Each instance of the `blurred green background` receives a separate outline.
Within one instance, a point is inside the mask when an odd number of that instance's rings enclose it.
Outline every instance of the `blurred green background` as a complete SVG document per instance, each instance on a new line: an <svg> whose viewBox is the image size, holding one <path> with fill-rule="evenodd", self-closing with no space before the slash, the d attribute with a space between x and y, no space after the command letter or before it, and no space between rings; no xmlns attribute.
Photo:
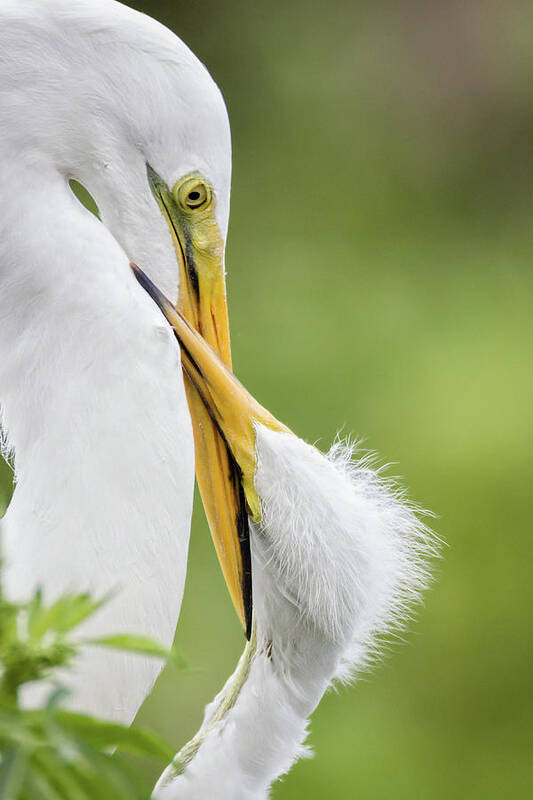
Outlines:
<svg viewBox="0 0 533 800"><path fill-rule="evenodd" d="M360 435L404 476L413 498L436 512L435 529L448 543L434 588L409 635L374 673L352 688L328 695L314 716L310 740L318 757L299 764L272 795L280 800L360 797L364 800L529 797L533 788L531 637L531 371L533 228L533 21L530 2L425 1L272 0L177 0L129 3L175 29L209 67L228 103L234 138L234 185L228 256L228 284L235 368L240 378L266 406L303 437L327 447L339 428ZM138 718L180 746L199 726L203 709L233 668L243 645L198 503L193 526L189 576L177 642L195 670L184 674L165 672ZM0 504L6 506L10 491L10 471L3 465L0 480Z"/></svg>

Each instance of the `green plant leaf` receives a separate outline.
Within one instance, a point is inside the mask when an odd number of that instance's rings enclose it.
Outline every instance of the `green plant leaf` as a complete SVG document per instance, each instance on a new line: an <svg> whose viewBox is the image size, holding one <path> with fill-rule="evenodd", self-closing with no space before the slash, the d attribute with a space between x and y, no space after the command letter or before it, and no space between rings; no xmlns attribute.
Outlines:
<svg viewBox="0 0 533 800"><path fill-rule="evenodd" d="M137 755L159 758L167 761L173 758L173 749L153 733L135 728L127 728L119 724L100 720L84 715L63 711L57 713L56 718L61 724L64 730L74 734L85 742L102 750L118 747L123 751Z"/></svg>
<svg viewBox="0 0 533 800"><path fill-rule="evenodd" d="M26 761L26 754L24 750L21 746L14 745L5 750L1 753L0 768L0 797L3 800L10 800L18 794L24 780L24 773Z"/></svg>
<svg viewBox="0 0 533 800"><path fill-rule="evenodd" d="M145 636L120 635L85 641L71 641L69 634L102 606L108 599L94 600L86 594L64 596L47 606L39 589L28 603L20 605L7 603L2 597L0 584L0 800L140 800L147 800L150 789L124 757L132 755L169 762L173 755L173 749L152 733L70 712L61 707L68 692L54 678L58 677L57 668L66 669L81 645L90 645L117 649L172 661L181 667L184 663L175 650L168 650ZM19 689L26 683L38 683L45 678L59 685L50 692L45 707L34 710L24 710L18 704Z"/></svg>
<svg viewBox="0 0 533 800"><path fill-rule="evenodd" d="M127 634L119 634L90 640L86 642L95 645L164 659L172 663L179 669L185 669L187 666L185 661L175 648L167 649L158 643L147 637Z"/></svg>
<svg viewBox="0 0 533 800"><path fill-rule="evenodd" d="M88 594L72 595L73 594L63 596L50 606L46 607L39 602L40 596L38 592L27 608L29 613L28 622L29 634L32 639L41 639L49 630L63 635L71 631L86 619L94 614L110 598L106 597L94 601Z"/></svg>

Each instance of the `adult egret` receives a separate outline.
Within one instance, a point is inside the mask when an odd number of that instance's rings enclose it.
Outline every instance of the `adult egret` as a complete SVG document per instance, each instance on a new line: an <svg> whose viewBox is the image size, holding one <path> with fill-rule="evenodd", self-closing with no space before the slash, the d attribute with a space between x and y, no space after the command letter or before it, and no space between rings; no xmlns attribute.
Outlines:
<svg viewBox="0 0 533 800"><path fill-rule="evenodd" d="M6 593L22 600L39 584L48 598L69 590L113 593L111 600L85 628L84 634L145 633L169 645L175 632L185 578L194 475L193 418L198 479L219 558L236 610L250 639L238 669L207 713L203 728L161 780L157 793L164 797L259 798L302 751L307 718L335 675L346 676L366 662L379 636L404 614L407 602L417 598L428 577L423 557L432 549L425 531L407 505L364 463L355 464L339 444L326 457L294 436L250 399L219 359L231 366L224 283L224 248L228 221L231 161L229 128L223 98L204 67L178 38L153 20L111 0L0 0L0 159L1 181L0 260L0 396L3 429L15 457L16 489L2 527ZM72 707L129 723L151 687L161 665L139 656L87 649L68 677ZM181 379L180 355L170 328L132 273L130 262L143 266L136 275L161 307L183 343L187 387ZM101 223L81 206L69 190L70 177L84 184L98 203ZM172 311L176 301L192 328ZM171 299L167 302L144 273ZM250 561L253 565L254 626ZM247 512L251 518L251 554Z"/></svg>

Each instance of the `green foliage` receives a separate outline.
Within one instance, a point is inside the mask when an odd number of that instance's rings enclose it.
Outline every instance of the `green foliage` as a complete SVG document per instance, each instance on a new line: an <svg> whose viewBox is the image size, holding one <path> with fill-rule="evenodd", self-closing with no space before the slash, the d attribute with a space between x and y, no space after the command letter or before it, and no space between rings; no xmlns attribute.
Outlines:
<svg viewBox="0 0 533 800"><path fill-rule="evenodd" d="M8 602L0 591L0 800L108 800L149 798L150 791L124 758L124 754L151 758L167 764L174 754L167 745L151 733L69 712L61 706L67 694L56 675L58 668L68 668L81 644L88 643L160 657L170 657L181 666L181 659L145 637L119 636L74 643L70 636L79 625L99 609L105 600L94 600L88 595L66 595L50 605L45 604L39 590L28 603L19 605ZM27 683L46 680L55 684L44 708L26 711L19 704L20 689Z"/></svg>

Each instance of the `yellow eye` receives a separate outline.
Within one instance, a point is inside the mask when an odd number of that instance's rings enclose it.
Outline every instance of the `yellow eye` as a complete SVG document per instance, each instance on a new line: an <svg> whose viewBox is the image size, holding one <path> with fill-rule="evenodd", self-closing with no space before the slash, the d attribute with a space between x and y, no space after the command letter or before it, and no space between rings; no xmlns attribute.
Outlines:
<svg viewBox="0 0 533 800"><path fill-rule="evenodd" d="M189 177L182 184L176 187L175 194L177 200L182 209L189 211L194 211L205 208L211 203L211 190L208 184L198 177Z"/></svg>

